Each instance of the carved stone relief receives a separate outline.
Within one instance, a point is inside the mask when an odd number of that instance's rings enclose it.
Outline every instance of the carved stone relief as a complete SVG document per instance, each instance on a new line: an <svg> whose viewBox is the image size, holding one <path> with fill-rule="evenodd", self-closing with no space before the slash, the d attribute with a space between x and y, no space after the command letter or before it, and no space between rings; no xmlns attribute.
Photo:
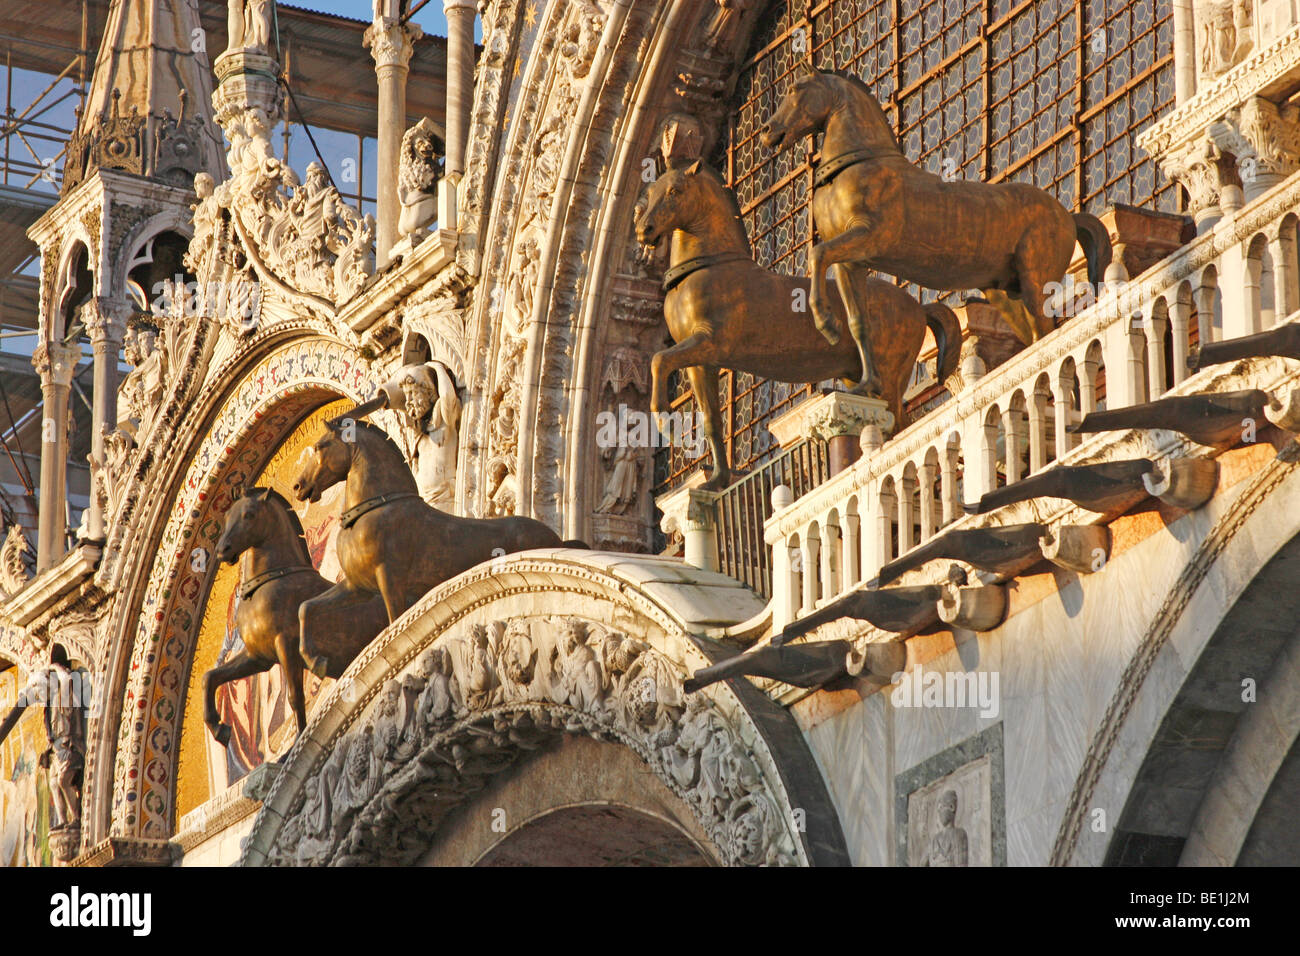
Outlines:
<svg viewBox="0 0 1300 956"><path fill-rule="evenodd" d="M279 831L269 863L281 865L367 864L412 861L427 847L442 817L485 785L488 778L557 733L578 733L620 742L634 749L667 786L687 801L727 863L747 865L796 863L794 841L745 742L709 695L683 697L678 670L651 646L603 624L567 617L504 620L472 625L427 649L403 674L384 683L368 713L334 742L330 755L304 784L304 798Z"/></svg>

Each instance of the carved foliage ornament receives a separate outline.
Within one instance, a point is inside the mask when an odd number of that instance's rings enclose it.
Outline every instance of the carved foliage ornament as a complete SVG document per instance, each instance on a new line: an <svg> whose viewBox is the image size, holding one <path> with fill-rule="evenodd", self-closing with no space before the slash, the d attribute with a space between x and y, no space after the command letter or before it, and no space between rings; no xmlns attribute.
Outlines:
<svg viewBox="0 0 1300 956"><path fill-rule="evenodd" d="M459 635L437 641L400 677L386 682L366 715L335 741L331 752L304 785L304 798L280 830L268 862L274 865L325 865L412 862L428 848L442 818L500 771L556 733L580 733L630 746L691 808L727 863L749 865L796 863L794 838L772 798L750 749L708 694L682 695L678 668L647 643L579 618L517 619L471 625Z"/></svg>

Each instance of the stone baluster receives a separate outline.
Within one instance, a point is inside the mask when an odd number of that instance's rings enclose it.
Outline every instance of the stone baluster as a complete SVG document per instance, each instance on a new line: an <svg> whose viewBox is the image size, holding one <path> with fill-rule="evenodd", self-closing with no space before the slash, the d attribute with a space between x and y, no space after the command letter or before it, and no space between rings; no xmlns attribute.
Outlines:
<svg viewBox="0 0 1300 956"><path fill-rule="evenodd" d="M1293 230L1282 230L1269 241L1269 250L1273 265L1274 295L1274 325L1284 320L1300 307L1300 278L1297 274L1296 237Z"/></svg>

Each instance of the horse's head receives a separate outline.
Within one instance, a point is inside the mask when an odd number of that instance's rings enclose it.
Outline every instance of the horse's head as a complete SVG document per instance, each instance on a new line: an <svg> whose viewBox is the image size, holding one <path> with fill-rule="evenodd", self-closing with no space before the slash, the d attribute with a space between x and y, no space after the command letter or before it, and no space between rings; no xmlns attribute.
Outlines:
<svg viewBox="0 0 1300 956"><path fill-rule="evenodd" d="M800 138L820 131L842 100L830 82L832 75L805 66L786 93L767 124L759 133L765 147L783 150L792 147Z"/></svg>
<svg viewBox="0 0 1300 956"><path fill-rule="evenodd" d="M222 533L216 546L216 557L221 563L233 564L243 552L265 542L276 526L268 511L271 506L271 489L258 487L249 489L237 498L227 513Z"/></svg>
<svg viewBox="0 0 1300 956"><path fill-rule="evenodd" d="M665 235L676 229L685 229L702 212L699 193L701 185L697 180L701 162L697 161L684 168L671 168L657 178L651 186L644 201L644 208L637 217L636 232L638 241L646 245L655 244Z"/></svg>
<svg viewBox="0 0 1300 956"><path fill-rule="evenodd" d="M294 496L300 501L318 502L324 491L346 478L351 466L355 442L347 441L348 429L354 439L359 428L358 422L346 419L331 419L325 423L326 429L317 441L306 449L303 455L301 468L292 485Z"/></svg>

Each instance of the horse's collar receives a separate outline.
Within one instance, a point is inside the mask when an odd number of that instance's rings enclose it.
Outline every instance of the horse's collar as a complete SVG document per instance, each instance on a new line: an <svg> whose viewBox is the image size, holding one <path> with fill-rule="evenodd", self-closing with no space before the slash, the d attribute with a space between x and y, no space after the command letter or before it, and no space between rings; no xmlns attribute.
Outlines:
<svg viewBox="0 0 1300 956"><path fill-rule="evenodd" d="M367 499L352 507L345 510L340 517L340 526L344 529L350 528L361 516L387 503L401 499L418 497L414 492L404 491L384 494Z"/></svg>
<svg viewBox="0 0 1300 956"><path fill-rule="evenodd" d="M851 166L874 159L892 155L900 155L895 148L869 147L849 151L838 155L830 159L819 162L814 175L814 187L820 187L830 181L842 171Z"/></svg>
<svg viewBox="0 0 1300 956"><path fill-rule="evenodd" d="M314 572L315 568L308 566L293 566L270 570L257 575L242 584L240 591L240 601L247 600L258 588L271 581L295 573Z"/></svg>
<svg viewBox="0 0 1300 956"><path fill-rule="evenodd" d="M694 272L720 264L739 261L752 261L752 257L745 253L737 252L729 252L711 255L697 256L683 261L669 268L665 273L662 285L664 292L668 291Z"/></svg>

